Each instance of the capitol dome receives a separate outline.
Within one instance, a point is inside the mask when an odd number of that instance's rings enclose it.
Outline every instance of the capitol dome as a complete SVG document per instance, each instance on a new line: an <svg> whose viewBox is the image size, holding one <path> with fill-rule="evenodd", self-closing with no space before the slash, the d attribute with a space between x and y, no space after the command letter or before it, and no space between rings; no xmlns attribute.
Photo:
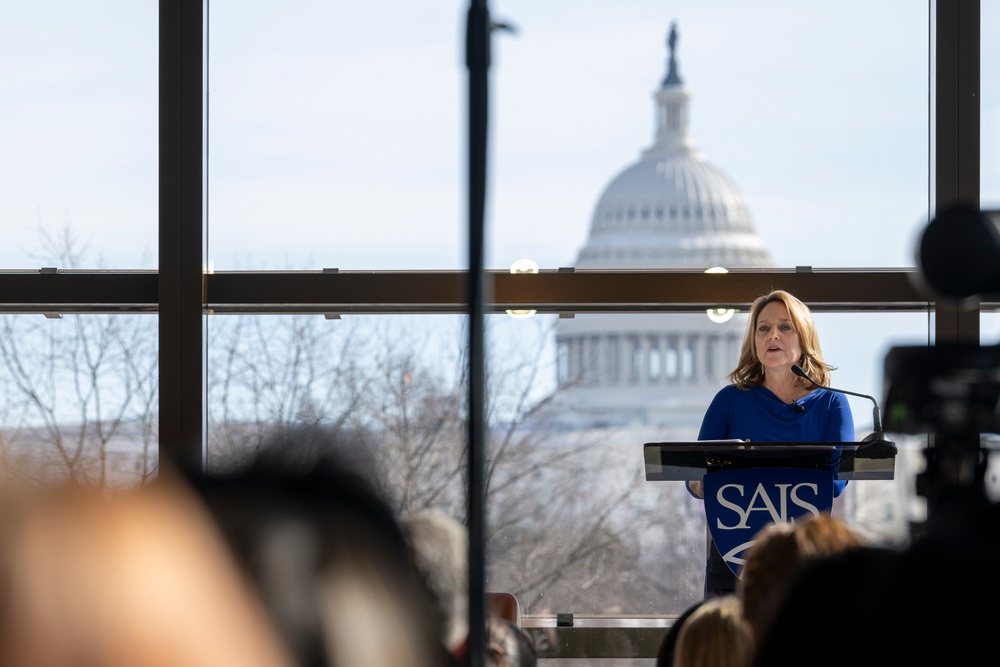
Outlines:
<svg viewBox="0 0 1000 667"><path fill-rule="evenodd" d="M720 170L705 160L691 142L688 132L689 96L679 75L675 54L676 30L672 28L668 43L670 50L667 75L654 96L656 104L656 129L653 146L642 152L640 159L616 175L599 198L593 214L589 237L577 260L576 268L653 268L766 267L772 265L768 250L755 233L748 206L735 184Z"/></svg>
<svg viewBox="0 0 1000 667"><path fill-rule="evenodd" d="M689 95L679 74L675 56L677 33L672 25L668 39L669 55L666 77L655 92L656 126L653 145L641 152L639 160L616 174L600 196L592 217L589 236L576 261L575 269L747 268L772 266L769 252L755 232L747 203L734 183L722 171L707 162L688 137ZM651 426L666 437L694 440L704 409L735 367L747 317L742 313L723 323L712 322L704 313L632 313L605 315L583 313L559 320L556 326L558 392L552 401L557 420L568 427Z"/></svg>

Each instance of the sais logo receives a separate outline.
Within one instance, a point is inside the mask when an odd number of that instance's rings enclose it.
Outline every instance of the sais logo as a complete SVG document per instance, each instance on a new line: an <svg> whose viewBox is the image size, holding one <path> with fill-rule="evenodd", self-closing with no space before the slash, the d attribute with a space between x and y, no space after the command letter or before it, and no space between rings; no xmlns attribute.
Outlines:
<svg viewBox="0 0 1000 667"><path fill-rule="evenodd" d="M709 526L714 542L731 570L739 576L745 560L746 551L752 546L756 533L767 524L788 521L808 513L815 514L830 511L833 499L833 472L791 468L750 468L709 473L705 475L705 508Z"/></svg>

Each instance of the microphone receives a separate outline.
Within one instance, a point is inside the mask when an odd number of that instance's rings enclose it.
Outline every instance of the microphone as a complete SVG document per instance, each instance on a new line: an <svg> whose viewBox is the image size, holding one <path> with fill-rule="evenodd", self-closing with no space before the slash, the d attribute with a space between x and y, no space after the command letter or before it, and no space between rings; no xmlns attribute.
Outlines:
<svg viewBox="0 0 1000 667"><path fill-rule="evenodd" d="M894 443L885 439L883 433L879 407L875 398L868 395L831 387L824 387L811 378L798 364L793 364L790 369L794 374L805 379L817 387L835 392L859 397L869 399L873 404L873 432L864 438L861 442L873 444L878 443L884 443L890 446L891 449L885 453L885 457L888 458L894 455L896 450ZM881 458L874 455L873 458Z"/></svg>
<svg viewBox="0 0 1000 667"><path fill-rule="evenodd" d="M795 413L800 413L805 411L805 406L799 404L793 401L789 406Z"/></svg>
<svg viewBox="0 0 1000 667"><path fill-rule="evenodd" d="M811 378L798 364L793 364L791 369L794 374L805 379L817 387L840 393L866 398L872 402L874 406L873 411L873 431L878 432L882 431L881 421L879 408L875 398L871 396L831 387L824 387Z"/></svg>

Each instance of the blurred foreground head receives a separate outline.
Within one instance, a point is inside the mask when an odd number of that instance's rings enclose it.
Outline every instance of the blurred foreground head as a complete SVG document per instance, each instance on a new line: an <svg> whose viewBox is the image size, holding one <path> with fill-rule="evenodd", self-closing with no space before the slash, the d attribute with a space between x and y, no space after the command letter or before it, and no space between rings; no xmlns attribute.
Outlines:
<svg viewBox="0 0 1000 667"><path fill-rule="evenodd" d="M809 564L841 552L861 548L865 540L842 519L823 513L818 515L809 515L787 523L769 524L759 532L747 557L738 587L743 606L743 614L758 638L764 635L792 587L796 577Z"/></svg>
<svg viewBox="0 0 1000 667"><path fill-rule="evenodd" d="M468 621L468 531L462 523L446 514L431 510L421 510L401 516L401 525L412 549L418 567L425 578L441 609L445 622L443 642L450 651L456 654L467 641L469 632Z"/></svg>
<svg viewBox="0 0 1000 667"><path fill-rule="evenodd" d="M300 667L364 667L368 666L423 667L447 664L448 655L442 643L443 616L417 566L396 516L378 489L374 472L352 441L322 427L308 426L274 432L254 463L230 472L191 475L194 486L201 494Z"/></svg>
<svg viewBox="0 0 1000 667"><path fill-rule="evenodd" d="M5 500L3 522L0 532L0 664L39 667L218 667L228 665L247 667L291 667L291 663L254 594L245 583L208 515L187 488L175 480L162 478L148 487L111 497L91 489L63 488Z"/></svg>

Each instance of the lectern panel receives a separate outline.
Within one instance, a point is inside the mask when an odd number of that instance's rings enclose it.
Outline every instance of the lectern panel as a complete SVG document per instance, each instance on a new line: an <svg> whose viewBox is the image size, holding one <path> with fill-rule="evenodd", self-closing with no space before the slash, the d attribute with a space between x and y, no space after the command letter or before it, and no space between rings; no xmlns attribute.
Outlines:
<svg viewBox="0 0 1000 667"><path fill-rule="evenodd" d="M706 472L749 467L795 467L825 470L834 469L836 480L893 480L896 447L889 441L861 442L839 442L752 443L738 440L644 443L644 458L647 481L674 481L701 480Z"/></svg>

